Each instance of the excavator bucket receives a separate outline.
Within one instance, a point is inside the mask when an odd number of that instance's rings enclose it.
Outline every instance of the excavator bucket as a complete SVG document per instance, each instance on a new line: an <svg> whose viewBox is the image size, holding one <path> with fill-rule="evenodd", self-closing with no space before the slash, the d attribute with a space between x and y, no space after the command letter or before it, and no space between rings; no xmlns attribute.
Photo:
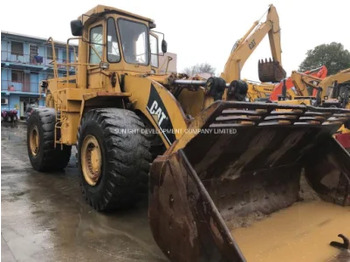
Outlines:
<svg viewBox="0 0 350 262"><path fill-rule="evenodd" d="M248 227L264 217L277 212L299 202L306 189L301 181L306 178L308 188L324 203L330 202L342 206L350 206L350 155L331 136L350 116L350 111L336 108L318 108L300 105L284 105L257 103L218 101L202 112L200 116L193 121L189 128L192 132L187 132L169 148L165 154L157 157L152 165L150 175L150 201L149 214L151 228L156 242L171 261L244 261L252 255L243 252L233 233L234 229ZM342 232L334 232L330 239ZM281 260L267 259L267 261L287 261ZM269 238L265 235L262 242ZM248 261L259 261L253 258Z"/></svg>
<svg viewBox="0 0 350 262"><path fill-rule="evenodd" d="M286 77L286 73L285 71L279 63L278 61L269 60L269 62L266 58L264 62L264 60L259 60L258 66L259 78L261 82L279 82Z"/></svg>

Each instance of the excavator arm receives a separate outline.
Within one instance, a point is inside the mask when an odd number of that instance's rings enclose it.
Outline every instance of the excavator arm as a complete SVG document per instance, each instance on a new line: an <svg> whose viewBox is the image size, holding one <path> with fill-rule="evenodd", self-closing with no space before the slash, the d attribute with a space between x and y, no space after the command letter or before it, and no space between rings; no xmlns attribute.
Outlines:
<svg viewBox="0 0 350 262"><path fill-rule="evenodd" d="M230 82L234 80L238 80L241 78L240 74L243 67L245 63L250 56L261 42L266 35L269 34L270 47L273 60L272 63L263 63L263 67L268 68L267 64L277 64L281 67L281 50L280 33L279 18L276 9L273 5L270 5L267 14L266 21L261 23L258 21L254 22L253 26L247 32L240 40L236 42L226 63L224 70L221 75L221 76L226 82ZM280 68L283 76L276 77L280 80L285 77L284 69ZM270 76L272 73L265 73L264 75ZM267 79L272 82L278 79Z"/></svg>
<svg viewBox="0 0 350 262"><path fill-rule="evenodd" d="M302 96L306 97L309 96L313 96L314 92L315 89L316 91L319 87L320 89L319 85L322 80L321 78L316 77L312 75L307 74L295 71L293 71L291 77L292 80L294 84L295 89L297 93L297 96Z"/></svg>
<svg viewBox="0 0 350 262"><path fill-rule="evenodd" d="M348 68L346 69L341 71L333 75L327 77L323 79L321 83L320 83L325 90L326 96L327 94L330 98L332 95L333 90L334 88L334 84L337 83L337 84L350 83L350 68Z"/></svg>
<svg viewBox="0 0 350 262"><path fill-rule="evenodd" d="M350 68L349 68L327 77L319 77L311 74L294 71L292 73L291 78L298 96L316 96L320 90L320 96L323 100L326 97L332 97L332 95L335 84L341 84L350 82Z"/></svg>

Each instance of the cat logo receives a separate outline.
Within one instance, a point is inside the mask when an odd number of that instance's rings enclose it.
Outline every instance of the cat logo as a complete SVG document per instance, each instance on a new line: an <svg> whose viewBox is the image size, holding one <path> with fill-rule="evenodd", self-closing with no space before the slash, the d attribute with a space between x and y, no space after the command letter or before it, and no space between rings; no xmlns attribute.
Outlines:
<svg viewBox="0 0 350 262"><path fill-rule="evenodd" d="M153 101L153 102L150 108L149 109L150 114L152 114L154 119L155 119L158 124L158 126L162 126L162 124L163 120L167 118L166 114L162 111L161 106L160 108L157 101Z"/></svg>
<svg viewBox="0 0 350 262"><path fill-rule="evenodd" d="M169 144L171 145L176 139L175 135L173 131L173 127L167 111L164 105L162 100L157 91L153 85L151 85L150 95L149 98L146 109L150 114L162 133Z"/></svg>

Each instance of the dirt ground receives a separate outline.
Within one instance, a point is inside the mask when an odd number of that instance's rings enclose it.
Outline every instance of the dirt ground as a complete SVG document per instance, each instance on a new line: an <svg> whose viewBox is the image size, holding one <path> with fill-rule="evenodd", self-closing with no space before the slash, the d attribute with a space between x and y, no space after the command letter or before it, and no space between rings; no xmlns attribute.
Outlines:
<svg viewBox="0 0 350 262"><path fill-rule="evenodd" d="M22 124L1 126L1 195L2 199L1 208L1 231L2 261L121 261L125 262L138 261L167 261L154 241L148 224L147 211L147 199L131 210L111 213L98 213L85 203L81 195L75 157L73 156L65 172L51 173L39 173L32 169L27 156L26 141L26 126Z"/></svg>

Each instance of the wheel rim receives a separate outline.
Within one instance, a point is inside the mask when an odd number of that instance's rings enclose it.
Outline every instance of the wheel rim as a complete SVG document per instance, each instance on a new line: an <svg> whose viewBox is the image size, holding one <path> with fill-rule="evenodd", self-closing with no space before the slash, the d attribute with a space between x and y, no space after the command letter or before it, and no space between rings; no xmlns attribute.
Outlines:
<svg viewBox="0 0 350 262"><path fill-rule="evenodd" d="M99 144L96 138L92 135L87 135L83 141L81 149L81 162L83 175L85 180L89 185L94 186L96 185L101 175L102 158L101 151Z"/></svg>
<svg viewBox="0 0 350 262"><path fill-rule="evenodd" d="M30 149L33 156L36 156L38 154L39 148L39 132L37 126L36 126L31 129L29 139Z"/></svg>

